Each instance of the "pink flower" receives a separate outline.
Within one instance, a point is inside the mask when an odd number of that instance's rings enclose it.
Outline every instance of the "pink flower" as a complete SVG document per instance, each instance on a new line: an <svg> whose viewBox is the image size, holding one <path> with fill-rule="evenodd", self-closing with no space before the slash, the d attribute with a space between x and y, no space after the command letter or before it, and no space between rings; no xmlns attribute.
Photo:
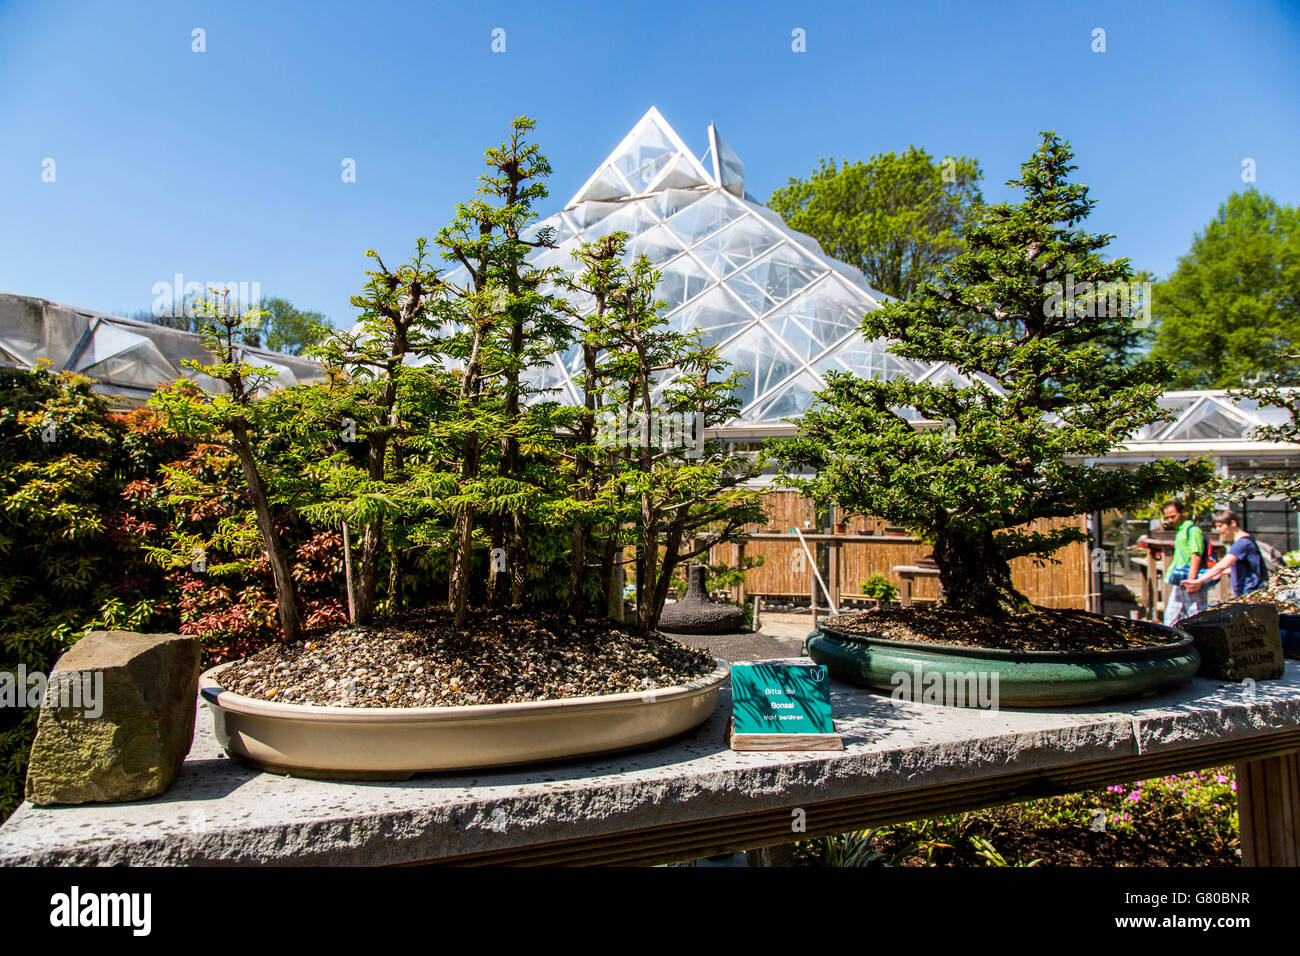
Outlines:
<svg viewBox="0 0 1300 956"><path fill-rule="evenodd" d="M1128 794L1127 799L1130 801L1136 803L1141 801L1142 791L1138 789Z"/></svg>
<svg viewBox="0 0 1300 956"><path fill-rule="evenodd" d="M1237 790L1237 784L1235 780L1231 782L1231 790L1234 792L1238 791Z"/></svg>

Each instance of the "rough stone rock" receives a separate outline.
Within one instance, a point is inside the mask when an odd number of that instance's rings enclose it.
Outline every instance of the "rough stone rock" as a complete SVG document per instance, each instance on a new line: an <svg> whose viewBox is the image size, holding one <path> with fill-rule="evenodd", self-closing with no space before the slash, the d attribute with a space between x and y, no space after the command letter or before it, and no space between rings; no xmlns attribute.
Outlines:
<svg viewBox="0 0 1300 956"><path fill-rule="evenodd" d="M197 639L174 634L143 634L120 631L96 631L79 641L58 660L50 675L31 756L26 785L26 798L36 806L126 801L157 795L169 786L180 769L193 739L200 653Z"/></svg>
<svg viewBox="0 0 1300 956"><path fill-rule="evenodd" d="M661 613L658 624L660 629L671 633L694 634L719 634L736 632L743 627L744 610L736 606L712 601L705 590L706 567L702 565L692 565L687 568L688 590L685 598L673 604L666 605Z"/></svg>
<svg viewBox="0 0 1300 956"><path fill-rule="evenodd" d="M1277 609L1266 604L1225 604L1179 622L1178 628L1191 634L1202 659L1199 676L1232 681L1275 679L1282 676L1285 667Z"/></svg>

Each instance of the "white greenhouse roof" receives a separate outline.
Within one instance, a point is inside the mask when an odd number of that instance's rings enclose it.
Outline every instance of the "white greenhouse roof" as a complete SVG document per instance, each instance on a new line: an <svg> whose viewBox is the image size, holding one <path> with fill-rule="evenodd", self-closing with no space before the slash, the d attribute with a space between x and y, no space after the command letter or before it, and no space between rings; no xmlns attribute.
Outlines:
<svg viewBox="0 0 1300 956"><path fill-rule="evenodd" d="M699 161L655 108L649 110L580 188L563 210L532 226L532 234L550 227L558 248L537 250L531 258L538 265L577 269L572 254L584 243L618 230L629 234L628 261L644 253L663 275L657 293L667 303L666 318L678 330L702 329L704 343L719 345L722 356L746 376L740 390L743 406L737 423L773 422L804 412L829 370L851 370L864 375L925 374L930 368L884 352L884 341L866 342L857 330L863 316L888 298L871 287L857 269L825 255L815 239L786 227L782 218L744 193L745 165L723 141L714 126L709 126L709 168ZM571 377L581 371L581 350L576 345L534 376L534 386L555 390L568 401L580 401ZM458 284L466 280L463 268L454 268L447 277Z"/></svg>
<svg viewBox="0 0 1300 956"><path fill-rule="evenodd" d="M0 292L0 364L28 368L43 360L56 370L74 371L98 382L97 391L122 397L132 404L142 403L162 384L182 377L195 380L212 391L225 391L227 386L181 365L187 358L210 364L213 358L204 349L200 335L153 324L72 307L30 297ZM288 386L318 379L323 374L319 366L310 360L244 345L240 350L243 360L274 371L273 387Z"/></svg>

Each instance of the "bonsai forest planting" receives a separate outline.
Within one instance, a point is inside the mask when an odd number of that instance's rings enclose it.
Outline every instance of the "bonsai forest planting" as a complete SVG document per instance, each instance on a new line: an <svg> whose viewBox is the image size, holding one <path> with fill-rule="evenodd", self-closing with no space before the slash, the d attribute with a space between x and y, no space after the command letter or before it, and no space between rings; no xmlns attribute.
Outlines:
<svg viewBox="0 0 1300 956"><path fill-rule="evenodd" d="M668 328L654 291L659 277L645 258L626 263L627 234L615 232L583 246L569 267L536 268L526 256L554 243L549 230L534 228L534 205L546 195L547 160L528 138L534 123L519 117L504 144L488 150L481 188L430 241L418 239L410 261L395 266L373 249L356 325L307 350L327 371L320 383L277 389L266 370L239 360L238 331L257 316L233 314L215 300L206 332L212 364L191 363L196 378L163 388L150 400L164 429L195 444L223 447L237 459L244 507L208 535L178 527L154 557L179 568L204 555L211 575L229 569L214 556L265 557L272 573L281 641L209 674L210 701L242 699L334 708L438 708L492 705L661 691L712 676L712 691L725 674L708 654L661 636L655 629L674 579L688 562L763 518L759 493L745 486L758 464L707 438L707 431L735 415L737 374L694 334ZM285 525L335 530L343 539L348 617L344 628L308 628L285 542ZM550 354L574 349L582 354L581 404L565 404L539 386L537 371ZM178 482L174 494L197 499L226 492L194 478ZM634 582L634 618L624 624L625 580ZM443 278L457 264L469 274L463 286Z"/></svg>

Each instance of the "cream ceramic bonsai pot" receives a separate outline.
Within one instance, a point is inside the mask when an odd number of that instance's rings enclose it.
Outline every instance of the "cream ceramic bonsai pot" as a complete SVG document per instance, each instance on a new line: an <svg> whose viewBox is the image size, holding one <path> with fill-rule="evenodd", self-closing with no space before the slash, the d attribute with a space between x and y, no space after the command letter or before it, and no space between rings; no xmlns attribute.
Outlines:
<svg viewBox="0 0 1300 956"><path fill-rule="evenodd" d="M519 703L423 708L353 708L292 704L251 698L222 689L217 679L225 664L212 668L200 676L199 692L211 710L217 741L231 756L271 772L320 779L405 779L418 772L465 770L559 760L636 748L677 736L705 722L715 710L719 690L729 674L729 667L719 660L714 671L691 682L650 691Z"/></svg>

